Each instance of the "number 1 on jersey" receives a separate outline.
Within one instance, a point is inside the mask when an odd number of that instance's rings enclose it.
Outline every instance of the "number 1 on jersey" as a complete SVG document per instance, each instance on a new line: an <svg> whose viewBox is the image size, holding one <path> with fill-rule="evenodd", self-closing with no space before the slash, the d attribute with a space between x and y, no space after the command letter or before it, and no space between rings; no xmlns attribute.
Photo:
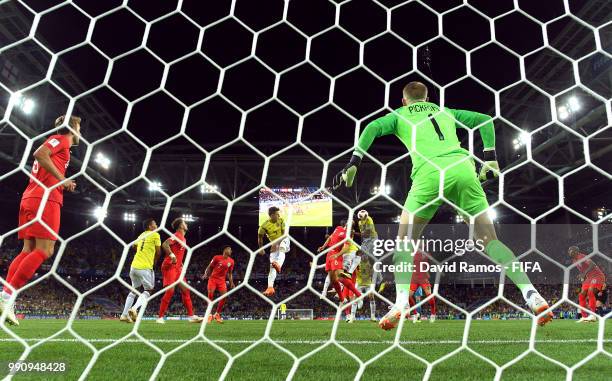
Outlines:
<svg viewBox="0 0 612 381"><path fill-rule="evenodd" d="M441 131L440 127L438 123L432 114L428 114L428 116L438 136L441 141L445 140L443 133Z"/></svg>

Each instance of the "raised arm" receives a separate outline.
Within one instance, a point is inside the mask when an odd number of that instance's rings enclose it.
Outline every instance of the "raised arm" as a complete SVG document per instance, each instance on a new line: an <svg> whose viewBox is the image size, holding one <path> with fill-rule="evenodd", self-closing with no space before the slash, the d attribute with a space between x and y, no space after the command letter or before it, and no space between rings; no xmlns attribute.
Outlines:
<svg viewBox="0 0 612 381"><path fill-rule="evenodd" d="M359 165L364 155L368 150L376 138L396 133L397 117L396 112L392 112L375 120L368 124L360 135L356 149L355 149L349 162L334 178L332 188L335 189L339 188L344 181L347 187L351 187Z"/></svg>
<svg viewBox="0 0 612 381"><path fill-rule="evenodd" d="M480 180L486 180L488 172L492 172L494 178L499 175L499 165L496 158L495 145L495 131L492 117L488 115L476 112L464 110L451 110L456 120L469 128L474 128L478 127L483 144L483 158L485 162L481 169L479 174Z"/></svg>

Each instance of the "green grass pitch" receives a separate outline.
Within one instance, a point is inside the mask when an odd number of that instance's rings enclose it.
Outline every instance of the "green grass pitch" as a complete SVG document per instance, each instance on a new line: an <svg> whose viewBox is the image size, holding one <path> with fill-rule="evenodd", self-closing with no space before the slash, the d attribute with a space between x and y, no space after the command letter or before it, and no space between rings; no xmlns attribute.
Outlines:
<svg viewBox="0 0 612 381"><path fill-rule="evenodd" d="M322 349L301 361L294 374L294 380L353 380L359 369L359 363L335 344L325 345L331 337L333 321L274 321L269 336L298 358L318 348ZM294 362L291 356L266 341L253 346L265 333L267 321L227 321L223 324L212 323L205 327L204 335L232 355L244 353L235 360L226 376L226 380L286 380ZM467 346L496 363L502 366L527 350L531 325L530 321L472 321ZM133 337L101 353L88 376L92 380L148 380L162 357L157 351ZM577 324L573 321L556 320L547 326L537 330L535 347L539 352L571 367L597 349L598 324ZM227 357L212 345L198 339L167 357L158 376L159 380L214 380L221 376L228 361ZM399 339L401 346L427 361L433 361L458 349L463 336L465 321L439 321L432 324L425 322L417 324L407 321ZM26 361L37 362L66 362L67 373L20 373L13 380L77 380L92 358L92 350L65 331L52 340L35 348ZM360 321L353 324L340 322L336 334L337 343L365 362L389 348L396 332L383 332L374 322ZM426 373L426 364L395 347L366 367L361 380L421 380ZM432 368L429 380L492 380L496 369L467 350L462 350ZM201 326L181 321L169 321L163 326L144 320L137 331L161 351L171 351L197 335ZM565 369L532 352L502 373L502 380L565 380ZM94 347L101 349L129 334L134 326L110 320L76 320L73 325L74 331L91 342ZM66 320L23 320L19 327L11 328L13 332L31 343L59 332L66 327ZM609 380L612 373L612 358L600 353L574 373L574 380ZM16 360L24 349L3 330L0 336L0 363L3 367L0 377L8 375L7 363ZM604 351L612 353L612 334L608 322L604 337Z"/></svg>

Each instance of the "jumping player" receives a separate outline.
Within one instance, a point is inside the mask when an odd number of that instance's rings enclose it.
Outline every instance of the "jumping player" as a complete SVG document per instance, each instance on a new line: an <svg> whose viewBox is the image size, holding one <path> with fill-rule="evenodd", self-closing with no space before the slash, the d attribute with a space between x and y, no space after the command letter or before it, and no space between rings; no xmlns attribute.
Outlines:
<svg viewBox="0 0 612 381"><path fill-rule="evenodd" d="M582 308L581 313L582 316L578 323L589 322L594 322L597 320L594 314L589 314L585 311L588 295L588 300L589 310L594 313L596 312L596 294L602 291L605 287L605 275L601 269L592 261L589 259L585 259L586 255L580 252L578 246L572 246L568 248L568 253L573 263L579 262L576 266L580 272L581 276L583 280L581 290L579 294L579 303Z"/></svg>
<svg viewBox="0 0 612 381"><path fill-rule="evenodd" d="M227 275L230 285L230 289L235 287L232 273L234 266L234 261L231 257L232 251L231 246L227 245L222 248L222 255L215 255L205 270L202 279L208 278L208 298L212 301L214 298L214 292L218 291L221 296L225 295L227 292L226 277ZM214 318L218 323L222 323L221 312L226 300L223 296L219 301L214 315L209 315L208 322L209 324Z"/></svg>
<svg viewBox="0 0 612 381"><path fill-rule="evenodd" d="M140 234L134 245L136 253L132 262L129 275L131 280L131 285L135 290L143 286L144 291L140 295L134 305L132 306L136 297L135 293L131 291L128 295L120 321L127 322L135 322L138 315L138 310L146 301L154 288L155 282L153 269L159 258L161 253L161 239L159 234L156 230L158 226L156 222L153 218L149 218L142 223L145 231Z"/></svg>
<svg viewBox="0 0 612 381"><path fill-rule="evenodd" d="M279 208L271 206L268 211L269 219L264 222L259 228L258 233L258 244L261 256L265 254L265 250L261 249L265 235L272 244L270 252L270 265L268 277L268 284L266 290L262 293L267 296L271 296L275 294L274 283L278 273L280 273L285 259L285 253L289 251L290 247L290 238L285 236L285 223L280 214Z"/></svg>
<svg viewBox="0 0 612 381"><path fill-rule="evenodd" d="M358 224L359 230L361 237L361 250L369 255L373 255L374 242L378 237L372 217L368 215L370 214L365 210L360 210L357 215L358 217Z"/></svg>
<svg viewBox="0 0 612 381"><path fill-rule="evenodd" d="M339 298L341 303L344 301L342 286L344 286L349 291L353 293L356 297L360 297L361 293L356 289L352 280L341 275L343 269L342 250L345 245L340 245L346 238L346 221L342 221L339 227L338 225L333 233L329 236L324 245L318 248L318 252L322 251L326 248L330 248L326 255L326 259L325 270L328 274L331 284L334 288Z"/></svg>
<svg viewBox="0 0 612 381"><path fill-rule="evenodd" d="M175 232L173 236L169 238L162 244L162 248L166 256L161 266L164 287L174 283L178 280L182 271L183 260L185 252L186 239L185 235L188 229L186 222L181 218L177 218L172 223L172 227ZM186 308L189 323L200 323L204 320L193 313L193 306L189 290L184 283L179 283L183 303ZM170 287L164 294L161 300L159 314L156 323L165 324L164 316L166 312L174 294L174 287ZM182 282L186 282L185 278Z"/></svg>
<svg viewBox="0 0 612 381"><path fill-rule="evenodd" d="M498 176L499 168L495 153L495 138L494 125L491 117L475 112L443 108L428 101L428 91L426 86L419 82L410 82L403 89L402 107L368 124L360 136L358 144L348 164L333 178L333 188L337 189L344 183L347 187L351 187L363 156L376 138L392 134L396 135L410 153L412 164L412 183L400 220L398 239L416 242L442 202L442 196L454 203L465 213L475 217L474 239L482 240L487 254L498 263L505 264L516 261L514 253L498 239L493 223L486 212L489 205L482 187L478 179L485 180L489 171ZM543 325L553 319L547 303L534 287L526 274L520 269L513 269L506 274L521 291L527 305L538 318L538 324ZM396 284L396 303L380 323L382 329L391 329L396 327L407 302L411 280L411 272L395 272ZM477 178L474 161L470 157L470 152L462 148L456 133L457 122L469 128L478 128L484 145L484 164ZM412 262L412 256L416 248L411 247L406 250L396 250L393 261L401 267L407 268ZM441 196L440 187L441 177L444 181Z"/></svg>
<svg viewBox="0 0 612 381"><path fill-rule="evenodd" d="M63 204L63 191L75 192L76 184L73 180L66 180L65 174L70 160L70 147L79 144L81 117L71 116L69 120L69 128L63 128L47 138L41 146L33 154L35 160L32 166L29 182L22 196L19 213L19 226L18 239L23 240L23 248L20 254L15 257L9 266L0 304L0 315L6 310L6 322L13 325L20 325L14 313L14 301L11 297L14 290L19 290L32 278L43 262L53 255L55 243L59 234L61 208ZM47 225L48 229L37 221L25 226L34 220L42 205L42 212L41 220ZM65 121L65 116L60 116L55 120L54 127L60 127ZM40 205L46 189L50 189L48 198L45 203ZM38 182L43 183L41 187Z"/></svg>

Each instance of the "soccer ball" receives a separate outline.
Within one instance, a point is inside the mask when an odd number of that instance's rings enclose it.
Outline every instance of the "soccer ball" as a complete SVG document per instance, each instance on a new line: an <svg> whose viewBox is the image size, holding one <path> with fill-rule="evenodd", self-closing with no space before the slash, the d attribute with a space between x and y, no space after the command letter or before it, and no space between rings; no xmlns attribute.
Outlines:
<svg viewBox="0 0 612 381"><path fill-rule="evenodd" d="M368 217L368 212L365 210L360 210L357 215L360 220L364 219Z"/></svg>

